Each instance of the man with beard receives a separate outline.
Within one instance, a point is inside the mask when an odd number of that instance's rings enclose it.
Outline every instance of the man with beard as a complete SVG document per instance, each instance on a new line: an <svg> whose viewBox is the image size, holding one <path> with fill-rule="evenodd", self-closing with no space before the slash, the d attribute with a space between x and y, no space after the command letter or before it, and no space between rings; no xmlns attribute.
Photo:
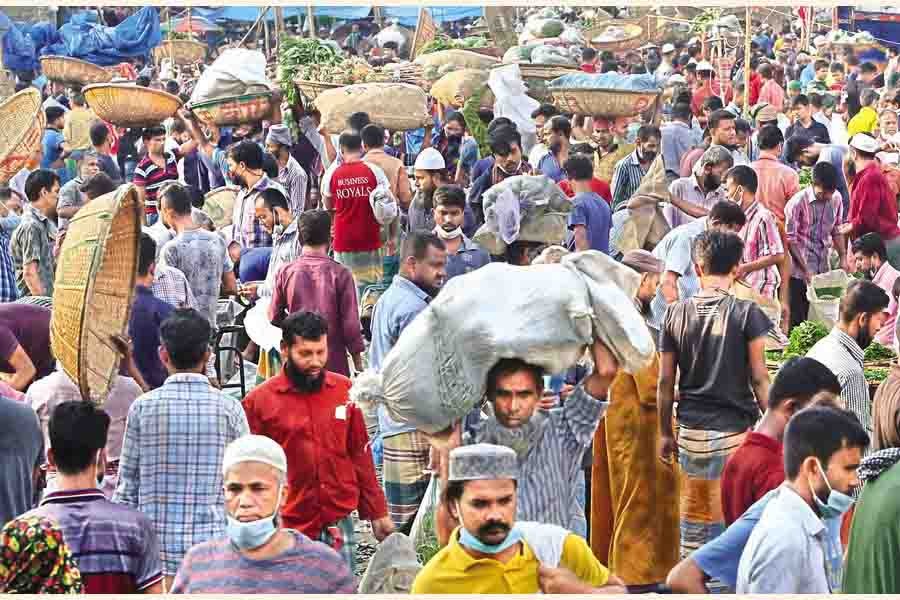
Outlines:
<svg viewBox="0 0 900 600"><path fill-rule="evenodd" d="M451 450L449 460L449 479L441 503L459 524L449 537L449 543L434 556L417 575L411 591L415 594L531 594L540 593L538 575L542 568L566 568L588 586L602 587L605 593L625 593L624 586L593 555L583 539L560 527L540 522L526 522L517 511L517 501L522 496L519 484L524 483L523 470L513 450L497 445L481 443Z"/></svg>
<svg viewBox="0 0 900 600"><path fill-rule="evenodd" d="M292 468L287 474L287 494L281 514L284 527L298 530L309 538L323 542L340 552L353 573L356 547L353 512L358 511L359 519L371 521L375 538L380 542L394 531L394 525L387 513L385 498L376 477L363 414L357 405L347 402L351 382L347 377L327 370L328 352L328 322L314 312L298 311L280 323L283 334L281 351L285 361L282 373L252 390L242 402L252 433L269 437L280 445L291 459Z"/></svg>
<svg viewBox="0 0 900 600"><path fill-rule="evenodd" d="M542 158L546 155L549 150L546 144L545 126L550 119L560 114L559 110L551 104L542 104L532 112L531 117L534 122L538 142L530 151L527 162L531 165L537 165Z"/></svg>
<svg viewBox="0 0 900 600"><path fill-rule="evenodd" d="M434 217L435 225L434 233L445 243L447 254L446 276L447 280L483 267L491 262L490 255L478 245L471 241L464 233L462 228L466 203L466 193L460 186L452 185L444 185L437 189L434 195Z"/></svg>
<svg viewBox="0 0 900 600"><path fill-rule="evenodd" d="M613 212L623 207L635 191L639 188L642 179L655 159L660 147L661 134L658 127L651 125L642 125L638 131L634 152L617 163L614 172L611 185L613 195L612 204Z"/></svg>
<svg viewBox="0 0 900 600"><path fill-rule="evenodd" d="M434 203L433 196L438 187L450 183L448 179L445 160L435 148L427 148L417 155L414 167L414 177L418 188L407 210L405 231L409 233L422 230L429 231L435 229L434 216ZM464 214L463 230L468 235L472 235L476 227L476 219L468 202Z"/></svg>
<svg viewBox="0 0 900 600"><path fill-rule="evenodd" d="M379 299L375 306L372 318L372 340L369 356L369 366L376 370L380 369L385 358L396 343L402 332L438 293L446 278L447 255L445 243L434 233L417 231L410 234L402 243L400 270L390 286ZM429 443L425 435L414 428L394 421L383 406L378 406L379 435L384 447L383 477L390 515L398 529L405 532L409 529L427 488L429 477L426 471L429 461Z"/></svg>
<svg viewBox="0 0 900 600"><path fill-rule="evenodd" d="M510 177L521 175L529 175L532 171L532 167L523 157L521 146L521 134L512 126L501 126L489 134L488 141L492 154L492 165L474 180L469 192L467 204L472 206L472 210L475 222L479 226L484 223L484 218L482 206L482 196L488 189Z"/></svg>
<svg viewBox="0 0 900 600"><path fill-rule="evenodd" d="M270 126L266 139L266 149L274 158L278 166L278 175L277 180L284 188L290 211L295 218L304 210L306 202L306 195L309 179L307 174L290 152L293 145L291 134L288 127L280 124Z"/></svg>
<svg viewBox="0 0 900 600"><path fill-rule="evenodd" d="M726 148L719 146L710 146L703 154L694 166L693 176L676 179L669 187L671 205L664 207L664 212L669 224L673 229L707 215L709 210L718 202L726 199L721 184L725 172L733 166L733 158Z"/></svg>
<svg viewBox="0 0 900 600"><path fill-rule="evenodd" d="M872 433L872 407L863 367L864 352L884 325L888 317L889 296L873 282L855 279L847 288L840 302L839 318L831 332L810 349L806 356L820 361L837 376L841 386L841 398L845 407L857 415L867 432Z"/></svg>
<svg viewBox="0 0 900 600"><path fill-rule="evenodd" d="M555 525L571 531L576 517L572 508L577 504L578 486L585 452L590 445L598 425L609 405L606 399L609 387L618 369L618 362L602 342L595 340L590 348L595 370L571 391L560 408L547 411L537 410L544 393L544 369L518 358L503 358L493 365L486 378L486 396L494 414L466 431L462 440L465 445L486 443L508 447L516 452L519 466L518 517L530 521ZM460 524L449 506L441 504L435 517L435 529L440 542L445 542L453 528ZM459 439L455 433L450 440ZM447 473L441 472L442 481Z"/></svg>
<svg viewBox="0 0 900 600"><path fill-rule="evenodd" d="M849 152L848 146L821 144L803 136L794 136L786 140L783 159L789 164L795 163L801 167L811 167L820 162L828 162L835 168L838 174L838 190L841 194L844 212L848 211L850 204L850 194L847 180L844 171L844 161Z"/></svg>
<svg viewBox="0 0 900 600"><path fill-rule="evenodd" d="M539 162L536 168L536 173L545 175L557 183L565 179L564 165L569 156L570 138L572 131L572 125L568 118L560 115L552 118L545 126L545 130L549 151Z"/></svg>
<svg viewBox="0 0 900 600"><path fill-rule="evenodd" d="M612 120L596 116L592 121L591 143L596 149L596 154L594 158L594 177L608 184L612 181L616 165L624 158L634 151L634 145L625 143L617 140L614 127L616 123Z"/></svg>
<svg viewBox="0 0 900 600"><path fill-rule="evenodd" d="M895 322L898 310L898 306L893 291L896 282L900 276L900 271L896 270L887 260L887 254L884 243L877 233L869 233L855 240L851 249L857 273L862 273L866 279L870 280L884 291L891 299L887 311L889 315L883 326L876 336L874 341L892 348L895 344Z"/></svg>

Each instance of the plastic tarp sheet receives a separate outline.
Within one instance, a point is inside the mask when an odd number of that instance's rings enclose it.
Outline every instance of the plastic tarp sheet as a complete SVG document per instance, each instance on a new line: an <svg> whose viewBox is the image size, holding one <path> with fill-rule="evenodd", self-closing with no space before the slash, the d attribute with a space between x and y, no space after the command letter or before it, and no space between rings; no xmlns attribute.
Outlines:
<svg viewBox="0 0 900 600"><path fill-rule="evenodd" d="M468 18L477 18L483 16L483 8L478 6L464 7L437 6L428 8L434 21L439 23L452 22ZM413 27L418 23L419 8L414 6L394 6L382 8L382 14L387 21L396 20L400 25Z"/></svg>
<svg viewBox="0 0 900 600"><path fill-rule="evenodd" d="M108 27L97 24L96 15L89 12L77 13L57 31L50 23L38 23L34 25L12 24L3 37L4 66L9 69L19 71L39 68L38 58L43 55L69 56L103 66L115 65L129 58L148 55L151 50L161 42L160 17L156 7L144 7L115 27Z"/></svg>

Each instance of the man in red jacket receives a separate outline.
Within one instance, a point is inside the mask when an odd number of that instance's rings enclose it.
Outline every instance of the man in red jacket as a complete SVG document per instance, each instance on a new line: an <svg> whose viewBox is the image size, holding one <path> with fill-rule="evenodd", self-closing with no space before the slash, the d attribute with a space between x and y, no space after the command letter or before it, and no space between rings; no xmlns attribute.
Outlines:
<svg viewBox="0 0 900 600"><path fill-rule="evenodd" d="M324 542L343 554L353 572L356 545L352 512L357 509L360 519L371 521L374 535L380 542L394 531L393 523L388 515L386 499L376 477L364 418L360 408L347 401L351 382L347 377L327 371L325 367L328 359L327 320L315 313L303 311L292 314L282 322L283 339L280 347L285 363L283 372L248 393L243 405L252 433L267 436L281 445L288 457L287 498L281 514L284 527L298 530L312 539Z"/></svg>

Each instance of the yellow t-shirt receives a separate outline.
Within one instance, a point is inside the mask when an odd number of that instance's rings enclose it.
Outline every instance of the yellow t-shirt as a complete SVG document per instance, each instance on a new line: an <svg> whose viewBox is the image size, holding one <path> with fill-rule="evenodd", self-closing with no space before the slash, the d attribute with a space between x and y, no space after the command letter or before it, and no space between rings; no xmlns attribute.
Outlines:
<svg viewBox="0 0 900 600"><path fill-rule="evenodd" d="M450 542L431 559L418 574L412 586L412 594L530 594L539 592L538 568L540 562L528 544L522 542L520 552L505 564L493 559L476 559L470 556L458 542L459 532L458 528L451 535ZM596 559L586 541L577 535L569 534L565 539L559 566L567 568L583 581L595 587L605 585L609 578L609 571Z"/></svg>
<svg viewBox="0 0 900 600"><path fill-rule="evenodd" d="M859 112L848 122L847 131L848 136L852 138L852 136L858 133L866 133L870 134L874 132L878 122L878 116L876 110L869 106L861 108Z"/></svg>
<svg viewBox="0 0 900 600"><path fill-rule="evenodd" d="M76 107L67 112L65 116L63 134L66 142L73 150L88 150L91 146L90 133L90 129L94 122L98 120L93 111L87 108L78 108Z"/></svg>

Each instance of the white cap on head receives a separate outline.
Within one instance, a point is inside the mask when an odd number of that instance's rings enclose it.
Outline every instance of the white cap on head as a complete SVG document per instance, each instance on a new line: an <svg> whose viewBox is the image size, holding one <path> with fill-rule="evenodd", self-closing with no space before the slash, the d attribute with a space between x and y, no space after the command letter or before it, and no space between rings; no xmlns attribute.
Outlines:
<svg viewBox="0 0 900 600"><path fill-rule="evenodd" d="M707 61L703 60L698 63L697 62L696 71L700 72L701 71L705 71L714 72L714 67Z"/></svg>
<svg viewBox="0 0 900 600"><path fill-rule="evenodd" d="M416 159L414 166L414 170L434 171L446 169L446 164L444 159L440 152L434 148L430 147L419 153Z"/></svg>
<svg viewBox="0 0 900 600"><path fill-rule="evenodd" d="M222 473L226 474L234 465L245 462L258 462L271 466L283 474L287 474L287 460L286 455L282 447L272 439L265 436L249 434L235 440L226 447L223 458Z"/></svg>
<svg viewBox="0 0 900 600"><path fill-rule="evenodd" d="M863 133L856 133L849 143L850 147L871 154L877 154L879 146L875 139L870 135Z"/></svg>
<svg viewBox="0 0 900 600"><path fill-rule="evenodd" d="M682 75L677 73L670 76L667 80L667 85L686 84L687 82L686 78Z"/></svg>
<svg viewBox="0 0 900 600"><path fill-rule="evenodd" d="M661 50L663 54L667 54L671 53L675 51L675 49L674 45L670 43L667 43L663 45Z"/></svg>

